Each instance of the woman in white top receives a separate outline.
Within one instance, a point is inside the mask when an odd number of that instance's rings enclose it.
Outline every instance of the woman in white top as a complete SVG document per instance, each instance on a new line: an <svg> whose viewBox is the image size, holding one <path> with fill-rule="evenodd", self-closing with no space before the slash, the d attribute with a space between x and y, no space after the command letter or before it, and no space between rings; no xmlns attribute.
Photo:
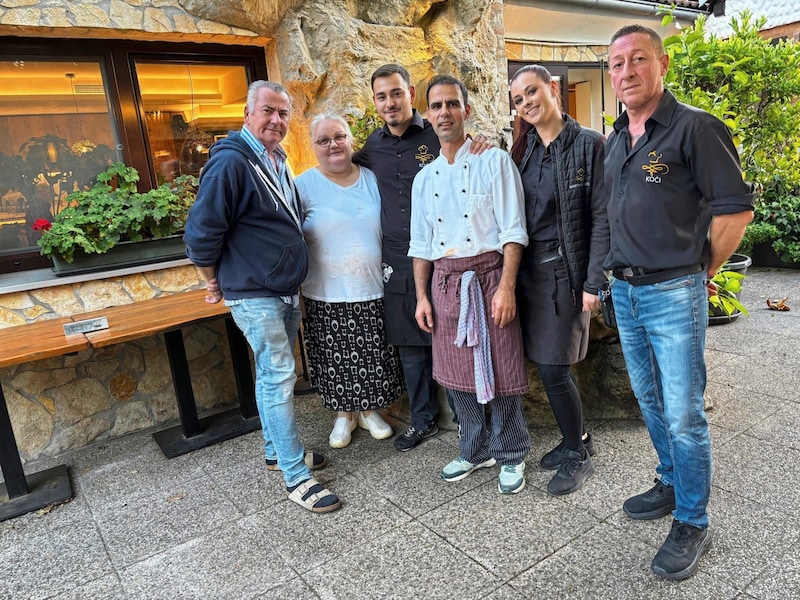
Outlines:
<svg viewBox="0 0 800 600"><path fill-rule="evenodd" d="M315 117L310 126L313 149L320 165L295 178L304 212L303 229L309 252L309 272L301 290L304 301L306 319L304 328L312 381L319 392L325 407L338 412L329 440L331 447L342 448L349 444L353 430L358 426L368 430L375 439L383 439L392 436L392 430L376 410L390 405L403 391L401 368L396 350L387 344L384 323L383 288L381 256L380 201L376 178L372 172L352 163L352 137L346 121L338 115L326 113Z"/></svg>

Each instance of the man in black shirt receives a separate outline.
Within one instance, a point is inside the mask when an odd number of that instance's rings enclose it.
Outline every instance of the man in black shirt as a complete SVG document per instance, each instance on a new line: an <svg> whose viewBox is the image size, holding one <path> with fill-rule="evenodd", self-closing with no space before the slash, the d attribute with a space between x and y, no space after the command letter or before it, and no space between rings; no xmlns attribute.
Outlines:
<svg viewBox="0 0 800 600"><path fill-rule="evenodd" d="M436 421L438 407L432 376L431 336L417 327L414 316L416 301L411 259L407 255L410 238L411 192L413 180L418 171L438 156L440 149L439 141L431 126L412 106L416 94L408 73L401 65L388 64L376 69L371 78L373 98L378 114L385 122L385 126L370 135L363 148L354 155L354 162L371 169L377 177L381 200L381 215L385 318L388 342L398 348L409 398L411 425L393 443L400 452L412 449L425 439L439 433Z"/></svg>
<svg viewBox="0 0 800 600"><path fill-rule="evenodd" d="M711 447L703 403L706 375L704 353L708 306L706 283L735 250L753 213L751 187L743 181L738 155L729 131L720 120L705 112L678 102L662 83L670 62L658 32L633 24L614 33L609 50L609 73L615 94L627 109L616 121L606 144L605 174L611 245L604 267L613 271L612 292L623 353L631 382L658 457L656 485L647 492L633 496L623 503L624 514L633 519L653 519L673 513L672 530L651 563L652 571L670 580L691 577L711 540L707 510L711 486Z"/></svg>

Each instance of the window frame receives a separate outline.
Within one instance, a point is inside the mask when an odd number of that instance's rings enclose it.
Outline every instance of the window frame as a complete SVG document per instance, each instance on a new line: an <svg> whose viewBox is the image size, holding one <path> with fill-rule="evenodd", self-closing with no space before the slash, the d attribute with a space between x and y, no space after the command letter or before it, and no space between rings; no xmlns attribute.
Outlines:
<svg viewBox="0 0 800 600"><path fill-rule="evenodd" d="M256 80L268 79L266 54L263 46L234 45L188 42L157 42L133 40L107 39L84 40L57 38L37 39L9 36L0 38L0 56L31 61L49 61L58 58L68 57L97 59L105 71L110 117L119 135L120 151L126 164L137 169L140 175L139 192L157 187L157 173L149 149L144 111L135 74L135 60L159 63L177 62L203 64L207 63L241 65L245 67L249 83ZM0 255L0 274L46 267L51 264L49 259L40 255L38 251L22 250Z"/></svg>

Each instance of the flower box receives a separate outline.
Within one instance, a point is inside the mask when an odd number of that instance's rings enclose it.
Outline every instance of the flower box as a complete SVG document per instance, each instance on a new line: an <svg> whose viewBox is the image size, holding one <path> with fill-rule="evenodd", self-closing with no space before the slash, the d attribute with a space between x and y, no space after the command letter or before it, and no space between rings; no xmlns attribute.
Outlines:
<svg viewBox="0 0 800 600"><path fill-rule="evenodd" d="M136 266L179 259L186 257L185 245L180 234L167 237L151 239L134 242L121 242L102 254L87 254L79 251L75 251L73 263L69 263L56 254L51 255L54 272L59 276L74 275Z"/></svg>

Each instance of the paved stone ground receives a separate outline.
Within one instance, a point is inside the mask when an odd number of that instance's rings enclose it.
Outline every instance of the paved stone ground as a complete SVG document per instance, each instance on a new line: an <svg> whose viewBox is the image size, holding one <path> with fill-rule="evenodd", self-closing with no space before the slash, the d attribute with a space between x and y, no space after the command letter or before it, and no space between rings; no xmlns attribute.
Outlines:
<svg viewBox="0 0 800 600"><path fill-rule="evenodd" d="M0 598L117 599L273 599L472 598L729 599L780 599L800 597L800 487L795 467L800 463L800 271L751 268L743 298L752 316L708 330L709 393L715 402L710 418L715 467L710 509L714 542L694 578L680 583L665 582L650 573L649 562L669 530L670 518L638 523L625 518L620 509L624 498L652 486L656 459L641 421L604 421L589 424L598 445L597 472L582 490L566 497L550 497L544 490L550 474L538 468L538 458L559 440L556 429L531 424L534 446L527 470L528 487L513 498L496 492L496 469L487 469L455 484L438 479L439 469L457 454L456 434L447 431L412 452L397 453L389 441L375 441L360 430L349 447L335 452L326 447L331 418L313 395L297 398L299 425L308 448L326 449L332 463L319 477L344 498L344 508L330 515L311 515L286 500L279 475L265 470L257 433L167 461L147 431L28 466L34 471L67 461L77 494L70 503L0 523ZM792 313L767 311L765 299L789 296ZM392 421L398 432L404 423Z"/></svg>

